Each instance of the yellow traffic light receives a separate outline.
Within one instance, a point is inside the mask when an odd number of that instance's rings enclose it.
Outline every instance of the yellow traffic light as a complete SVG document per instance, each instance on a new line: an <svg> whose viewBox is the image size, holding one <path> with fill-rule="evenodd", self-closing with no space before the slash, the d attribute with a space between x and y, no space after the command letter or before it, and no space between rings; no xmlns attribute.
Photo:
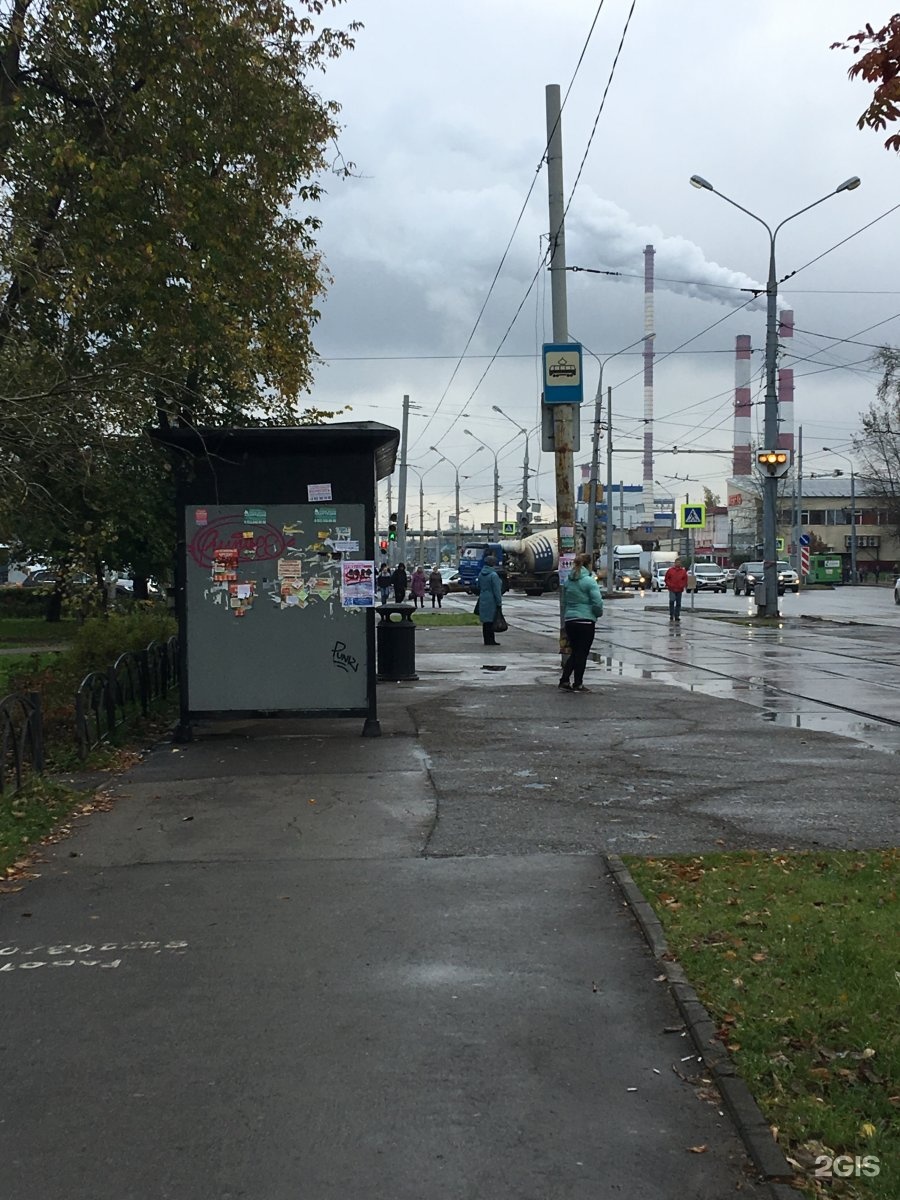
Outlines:
<svg viewBox="0 0 900 1200"><path fill-rule="evenodd" d="M767 450L757 451L757 463L769 474L775 476L782 476L786 474L790 465L790 455L788 451L782 450Z"/></svg>

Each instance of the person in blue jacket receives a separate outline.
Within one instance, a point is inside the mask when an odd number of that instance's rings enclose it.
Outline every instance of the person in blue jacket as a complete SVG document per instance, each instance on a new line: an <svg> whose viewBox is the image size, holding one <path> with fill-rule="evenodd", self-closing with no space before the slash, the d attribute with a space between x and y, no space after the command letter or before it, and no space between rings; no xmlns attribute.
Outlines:
<svg viewBox="0 0 900 1200"><path fill-rule="evenodd" d="M603 601L600 589L590 569L590 555L578 554L564 586L564 615L565 631L571 650L563 665L562 676L558 685L560 689L585 692L591 690L582 685L589 652L595 636L595 621L603 612Z"/></svg>
<svg viewBox="0 0 900 1200"><path fill-rule="evenodd" d="M496 558L492 555L487 555L484 560L484 564L475 584L479 594L478 613L482 626L484 645L499 645L496 639L493 626L496 615L501 606L502 592L501 580L495 568Z"/></svg>

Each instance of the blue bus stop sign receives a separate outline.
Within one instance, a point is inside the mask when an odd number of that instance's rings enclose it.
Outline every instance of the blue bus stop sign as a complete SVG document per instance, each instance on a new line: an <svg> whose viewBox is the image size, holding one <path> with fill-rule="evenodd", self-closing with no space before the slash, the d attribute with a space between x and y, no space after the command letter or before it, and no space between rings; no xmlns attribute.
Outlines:
<svg viewBox="0 0 900 1200"><path fill-rule="evenodd" d="M543 393L544 403L549 405L562 403L581 404L583 397L582 346L577 343L550 343L543 345Z"/></svg>

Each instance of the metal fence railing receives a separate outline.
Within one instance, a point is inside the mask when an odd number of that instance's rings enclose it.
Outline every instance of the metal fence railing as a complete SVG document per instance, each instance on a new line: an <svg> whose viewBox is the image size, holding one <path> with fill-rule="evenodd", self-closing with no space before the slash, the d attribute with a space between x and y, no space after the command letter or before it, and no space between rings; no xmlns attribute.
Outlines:
<svg viewBox="0 0 900 1200"><path fill-rule="evenodd" d="M177 683L177 638L173 636L165 642L152 641L145 650L124 652L107 670L90 672L82 681L75 696L76 735L80 754L83 759L93 749L112 737L116 729L139 712L146 717L152 703L166 696Z"/></svg>
<svg viewBox="0 0 900 1200"><path fill-rule="evenodd" d="M4 794L13 782L14 790L18 790L29 773L41 773L44 767L43 727L40 695L34 692L11 694L0 700L0 794Z"/></svg>

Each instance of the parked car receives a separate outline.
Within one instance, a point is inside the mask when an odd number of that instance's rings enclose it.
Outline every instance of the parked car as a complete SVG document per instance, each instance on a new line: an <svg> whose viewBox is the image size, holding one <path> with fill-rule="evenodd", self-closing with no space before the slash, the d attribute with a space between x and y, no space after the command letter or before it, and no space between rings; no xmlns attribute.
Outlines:
<svg viewBox="0 0 900 1200"><path fill-rule="evenodd" d="M900 605L900 576L895 580L894 589L894 596L895 604Z"/></svg>
<svg viewBox="0 0 900 1200"><path fill-rule="evenodd" d="M60 574L56 569L49 568L32 571L22 582L22 587L42 587L53 588L60 580ZM75 572L68 576L68 582L73 585L80 586L89 585L93 583L92 577L82 572Z"/></svg>
<svg viewBox="0 0 900 1200"><path fill-rule="evenodd" d="M727 582L724 570L715 563L695 563L691 570L690 575L692 582L691 587L696 591L703 590L726 593L727 588Z"/></svg>
<svg viewBox="0 0 900 1200"><path fill-rule="evenodd" d="M738 569L731 567L727 567L723 569L725 575L727 584L732 584Z"/></svg>

